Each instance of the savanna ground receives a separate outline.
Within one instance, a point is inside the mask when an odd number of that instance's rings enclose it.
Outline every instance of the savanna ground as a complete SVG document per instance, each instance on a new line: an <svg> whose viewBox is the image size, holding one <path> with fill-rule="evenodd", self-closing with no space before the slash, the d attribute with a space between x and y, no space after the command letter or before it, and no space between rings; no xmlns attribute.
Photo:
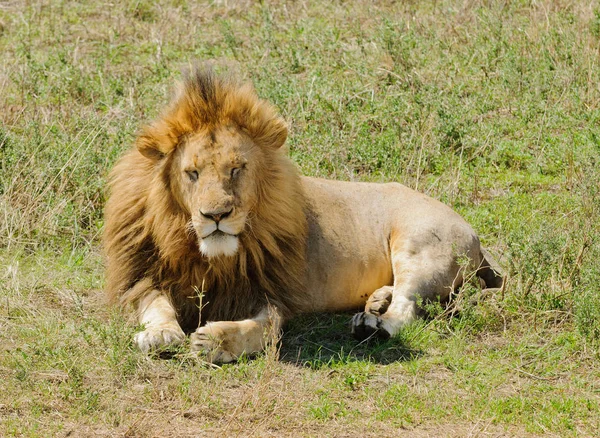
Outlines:
<svg viewBox="0 0 600 438"><path fill-rule="evenodd" d="M600 244L599 240L600 116L600 4L584 1L271 2L100 1L94 2L0 0L0 436L474 436L595 436L600 428ZM356 343L348 333L350 314L307 316L289 323L278 350L217 369L188 354L185 346L166 357L146 357L131 345L135 324L102 302L103 265L99 240L107 174L117 157L131 144L140 125L154 117L165 102L182 66L196 59L214 59L234 66L254 81L260 95L276 103L290 124L289 152L305 174L346 180L399 181L447 202L469 220L509 275L505 290L488 296L471 284L448 308L428 305L429 316L387 342Z"/></svg>

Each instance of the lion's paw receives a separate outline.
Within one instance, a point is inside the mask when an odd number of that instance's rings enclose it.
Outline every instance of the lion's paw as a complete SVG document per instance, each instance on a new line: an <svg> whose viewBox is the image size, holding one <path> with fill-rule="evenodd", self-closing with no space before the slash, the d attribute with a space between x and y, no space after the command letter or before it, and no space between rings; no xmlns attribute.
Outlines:
<svg viewBox="0 0 600 438"><path fill-rule="evenodd" d="M390 287L384 287L374 292L369 298L366 304L365 308L365 312L376 316L380 316L384 314L388 309L392 301L393 295L393 289Z"/></svg>
<svg viewBox="0 0 600 438"><path fill-rule="evenodd" d="M191 344L191 350L195 352L200 352L206 355L206 359L212 363L227 363L236 361L239 355L234 350L235 339L235 334L229 326L232 323L226 323L213 322L201 327L200 327L190 336Z"/></svg>
<svg viewBox="0 0 600 438"><path fill-rule="evenodd" d="M383 327L383 322L382 318L371 313L361 312L354 315L351 322L351 331L355 338L362 341L374 335L380 338L386 339L390 337L390 333Z"/></svg>
<svg viewBox="0 0 600 438"><path fill-rule="evenodd" d="M181 344L185 338L185 334L179 326L175 327L171 325L167 326L148 327L144 331L137 333L134 337L134 341L141 350L146 353L150 351L162 348Z"/></svg>

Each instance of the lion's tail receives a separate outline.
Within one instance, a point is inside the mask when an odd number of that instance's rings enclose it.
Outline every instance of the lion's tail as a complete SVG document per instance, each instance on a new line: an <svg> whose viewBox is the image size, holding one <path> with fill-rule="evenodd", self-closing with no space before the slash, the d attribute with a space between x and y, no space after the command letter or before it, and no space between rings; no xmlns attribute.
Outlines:
<svg viewBox="0 0 600 438"><path fill-rule="evenodd" d="M481 263L479 268L477 271L477 276L485 282L486 288L502 288L504 281L504 273L501 267L485 248L481 247Z"/></svg>

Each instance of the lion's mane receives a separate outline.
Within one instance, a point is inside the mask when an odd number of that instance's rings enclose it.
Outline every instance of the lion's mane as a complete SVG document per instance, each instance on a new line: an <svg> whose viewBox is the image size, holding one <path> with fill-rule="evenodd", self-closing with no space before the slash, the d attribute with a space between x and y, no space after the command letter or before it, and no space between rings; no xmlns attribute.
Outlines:
<svg viewBox="0 0 600 438"><path fill-rule="evenodd" d="M186 73L176 96L161 117L141 131L133 148L117 162L110 177L109 196L105 210L104 246L107 259L107 278L106 291L111 301L133 305L146 295L162 291L170 297L178 312L181 325L186 330L193 330L198 323L198 308L202 307L201 320L233 320L251 317L267 304L277 306L286 318L307 304L303 288L305 268L307 225L299 173L281 146L287 135L286 125L270 104L258 98L252 86L231 77L216 76L210 67L198 66ZM265 170L258 176L258 202L249 215L249 222L240 237L240 249L235 256L209 259L200 254L197 238L188 226L191 217L181 209L173 180L179 174L172 169L172 157L182 138L204 127L216 127L232 123L248 134L264 152L266 162L261 168Z"/></svg>

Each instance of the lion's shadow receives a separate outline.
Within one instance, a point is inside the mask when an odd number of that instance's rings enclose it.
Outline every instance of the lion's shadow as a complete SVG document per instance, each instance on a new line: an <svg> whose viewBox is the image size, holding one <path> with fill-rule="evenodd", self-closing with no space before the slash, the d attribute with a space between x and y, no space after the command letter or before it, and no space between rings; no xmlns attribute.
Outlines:
<svg viewBox="0 0 600 438"><path fill-rule="evenodd" d="M423 356L423 351L402 343L401 339L395 338L387 340L372 339L361 342L357 341L350 333L350 322L352 314L344 313L340 314L315 314L298 317L287 323L284 329L280 347L280 360L284 362L304 366L320 368L329 364L364 361L386 364L411 360Z"/></svg>

